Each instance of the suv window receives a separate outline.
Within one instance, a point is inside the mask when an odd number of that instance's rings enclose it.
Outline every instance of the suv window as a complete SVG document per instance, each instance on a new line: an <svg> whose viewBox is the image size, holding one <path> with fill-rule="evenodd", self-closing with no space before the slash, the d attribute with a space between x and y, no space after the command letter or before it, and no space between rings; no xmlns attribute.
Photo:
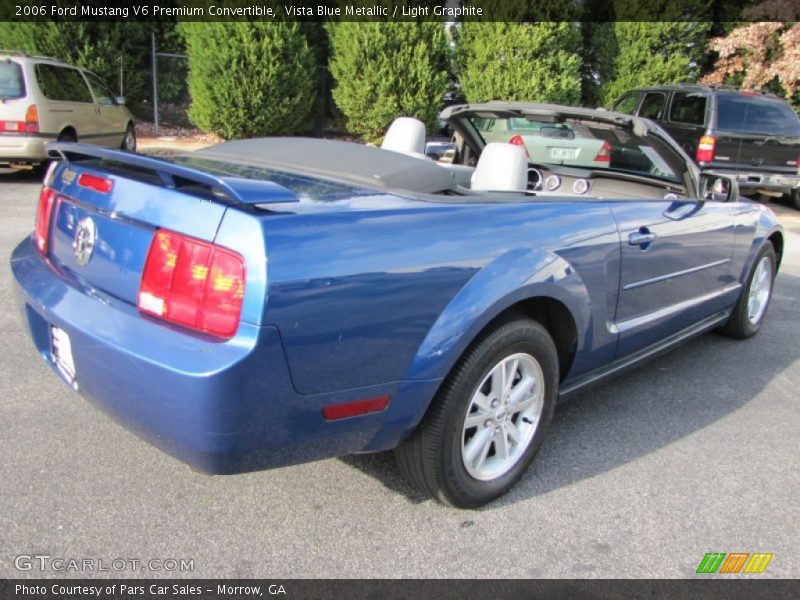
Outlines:
<svg viewBox="0 0 800 600"><path fill-rule="evenodd" d="M20 98L26 96L24 81L21 67L18 63L10 61L0 62L0 98L7 99Z"/></svg>
<svg viewBox="0 0 800 600"><path fill-rule="evenodd" d="M666 100L666 94L659 92L650 92L645 95L639 111L639 116L650 119L657 120L663 119Z"/></svg>
<svg viewBox="0 0 800 600"><path fill-rule="evenodd" d="M114 104L113 95L106 86L105 84L100 81L98 77L91 73L86 72L86 76L96 100L99 104L108 105Z"/></svg>
<svg viewBox="0 0 800 600"><path fill-rule="evenodd" d="M640 93L632 93L624 96L614 106L613 110L621 113L632 114L636 108L640 97Z"/></svg>
<svg viewBox="0 0 800 600"><path fill-rule="evenodd" d="M718 94L717 99L718 105L717 128L722 130L755 133L775 134L789 136L800 136L800 121L794 111L787 103L774 98L754 96L749 96L741 94Z"/></svg>
<svg viewBox="0 0 800 600"><path fill-rule="evenodd" d="M85 81L79 71L75 69L46 64L36 64L36 75L39 86L43 94L50 100L92 103L93 99Z"/></svg>
<svg viewBox="0 0 800 600"><path fill-rule="evenodd" d="M703 125L705 121L705 117L707 98L706 94L695 92L675 92L672 100L670 112L670 120L674 122L684 123L696 125Z"/></svg>

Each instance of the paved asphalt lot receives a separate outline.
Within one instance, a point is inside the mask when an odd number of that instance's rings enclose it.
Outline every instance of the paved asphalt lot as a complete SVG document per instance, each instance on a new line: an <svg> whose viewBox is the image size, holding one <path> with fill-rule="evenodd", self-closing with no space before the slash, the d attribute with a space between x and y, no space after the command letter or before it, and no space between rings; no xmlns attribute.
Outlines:
<svg viewBox="0 0 800 600"><path fill-rule="evenodd" d="M13 302L8 257L14 245L32 229L39 184L29 175L0 174L0 429L0 577L81 575L77 573L16 571L13 557L24 553L66 558L194 559L194 572L180 575L206 577L691 577L706 552L774 552L764 577L800 577L800 305L800 214L780 204L775 207L789 230L786 256L765 327L755 339L741 343L711 333L559 408L538 459L513 492L479 512L450 509L418 496L403 481L390 455L351 457L238 476L206 476L146 445L72 392L32 350ZM120 576L164 576L169 572L123 571Z"/></svg>

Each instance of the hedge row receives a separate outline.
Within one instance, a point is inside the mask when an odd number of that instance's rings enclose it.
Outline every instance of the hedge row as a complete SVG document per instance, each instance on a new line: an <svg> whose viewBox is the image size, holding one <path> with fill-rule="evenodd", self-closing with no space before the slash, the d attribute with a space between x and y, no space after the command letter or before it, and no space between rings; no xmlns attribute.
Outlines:
<svg viewBox="0 0 800 600"><path fill-rule="evenodd" d="M370 141L378 141L392 119L400 114L416 116L432 127L446 99L479 102L495 99L607 106L627 89L637 86L695 80L712 66L707 49L713 25L672 20L644 22L604 22L599 17L593 22L465 22L447 29L440 23L343 22L330 24L273 22L194 23L0 23L0 46L57 56L90 68L114 83L121 65L126 73L125 94L135 104L150 100L150 31L156 26L160 47L185 49L189 58L190 119L199 127L228 138L309 132L326 102L326 82L332 78L332 95L343 130ZM160 70L161 99L177 92L179 74L173 69ZM667 11L674 0L653 0ZM618 12L626 0L611 0Z"/></svg>

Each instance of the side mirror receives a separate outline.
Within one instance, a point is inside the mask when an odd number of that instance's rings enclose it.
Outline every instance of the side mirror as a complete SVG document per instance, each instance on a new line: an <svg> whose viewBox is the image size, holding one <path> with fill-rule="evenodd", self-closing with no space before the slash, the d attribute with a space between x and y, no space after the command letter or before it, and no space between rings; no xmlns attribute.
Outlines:
<svg viewBox="0 0 800 600"><path fill-rule="evenodd" d="M700 199L706 201L727 202L731 201L735 202L739 200L739 190L737 182L733 179L729 177L708 172L700 174Z"/></svg>
<svg viewBox="0 0 800 600"><path fill-rule="evenodd" d="M124 96L119 96L114 99L114 103L118 105L125 105L126 101Z"/></svg>

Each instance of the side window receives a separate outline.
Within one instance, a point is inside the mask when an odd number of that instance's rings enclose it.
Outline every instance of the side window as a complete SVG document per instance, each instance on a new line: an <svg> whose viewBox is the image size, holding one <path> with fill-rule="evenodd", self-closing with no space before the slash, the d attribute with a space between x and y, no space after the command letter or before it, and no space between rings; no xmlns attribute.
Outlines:
<svg viewBox="0 0 800 600"><path fill-rule="evenodd" d="M89 83L93 93L96 99L97 103L105 105L114 105L113 95L105 85L93 73L86 73L86 77Z"/></svg>
<svg viewBox="0 0 800 600"><path fill-rule="evenodd" d="M494 128L495 123L495 119L491 118L483 117L476 117L471 119L474 125L479 132L491 132Z"/></svg>
<svg viewBox="0 0 800 600"><path fill-rule="evenodd" d="M40 89L45 96L52 100L89 103L93 102L91 94L81 74L75 69L45 64L37 64L35 69L37 79Z"/></svg>
<svg viewBox="0 0 800 600"><path fill-rule="evenodd" d="M652 92L646 94L639 111L639 116L650 119L657 120L662 120L664 116L664 109L666 102L666 94L659 92Z"/></svg>
<svg viewBox="0 0 800 600"><path fill-rule="evenodd" d="M614 111L627 114L633 114L639 101L640 95L639 93L633 93L622 97L613 107Z"/></svg>
<svg viewBox="0 0 800 600"><path fill-rule="evenodd" d="M674 92L670 110L670 121L695 125L703 125L705 121L707 98L706 94L691 92Z"/></svg>

